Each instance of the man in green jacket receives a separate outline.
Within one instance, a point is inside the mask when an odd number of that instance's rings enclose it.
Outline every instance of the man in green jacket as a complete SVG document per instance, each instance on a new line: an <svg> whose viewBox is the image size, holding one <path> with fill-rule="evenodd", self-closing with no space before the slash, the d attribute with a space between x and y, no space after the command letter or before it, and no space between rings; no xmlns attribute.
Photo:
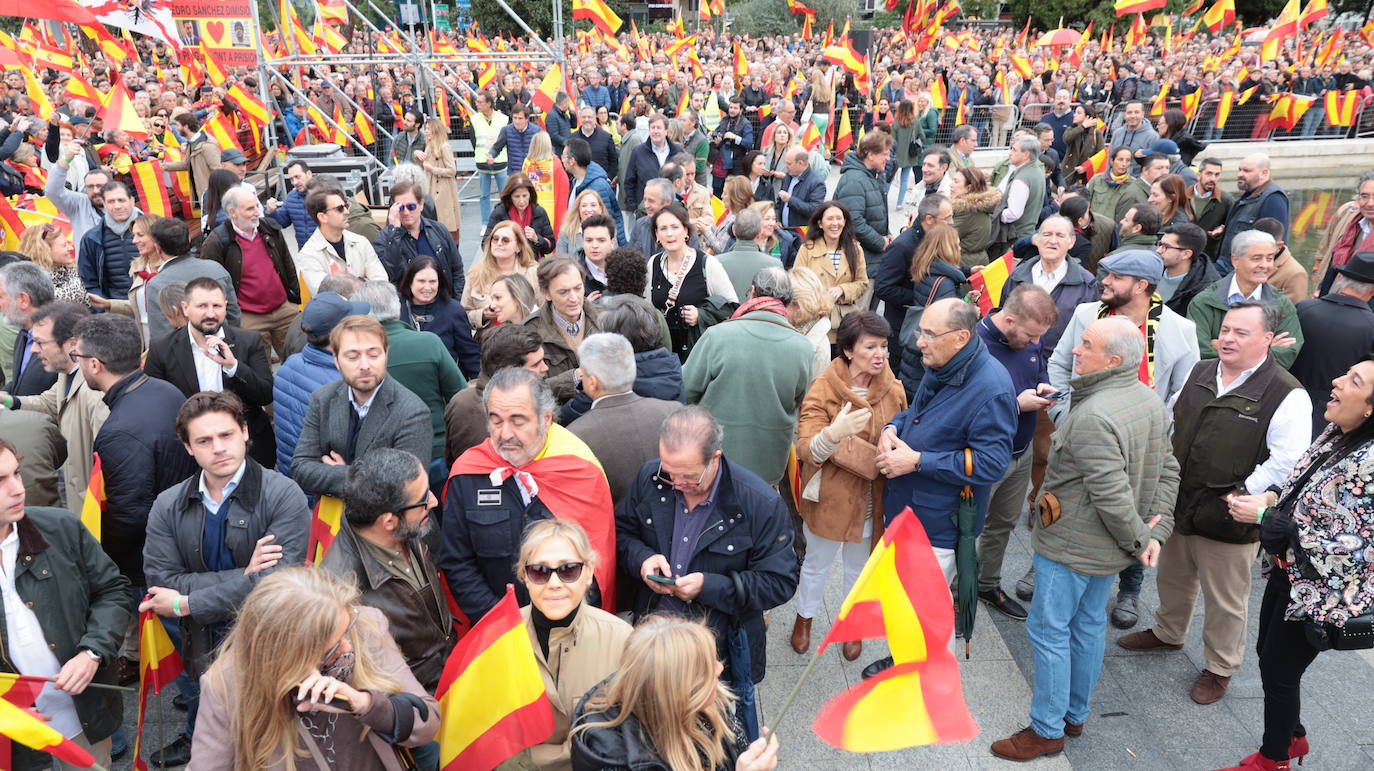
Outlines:
<svg viewBox="0 0 1374 771"><path fill-rule="evenodd" d="M1304 337L1294 304L1279 290L1267 283L1274 272L1275 261L1280 249L1272 235L1259 230L1249 230L1237 234L1231 242L1231 257L1235 272L1214 282L1197 294L1189 304L1188 317L1195 323L1200 355L1203 360L1217 357L1215 346L1224 317L1232 304L1245 300L1252 300L1276 306L1281 314L1278 331L1270 345L1275 361L1286 370L1292 367L1304 343Z"/></svg>
<svg viewBox="0 0 1374 771"><path fill-rule="evenodd" d="M1137 326L1122 317L1108 317L1087 325L1074 349L1073 401L1057 428L1057 437L1033 522L1037 585L1027 624L1028 637L1036 654L1030 726L991 745L993 754L1019 762L1062 751L1065 735L1081 734L1103 661L1108 598L1116 575L1135 560L1152 567L1172 527L1172 514L1179 483L1179 466L1171 451L1166 407L1137 376L1146 345Z"/></svg>
<svg viewBox="0 0 1374 771"><path fill-rule="evenodd" d="M1162 226L1162 217L1160 212L1149 203L1137 203L1130 206L1119 223L1118 233L1119 237L1117 252L1123 249L1143 249L1154 250L1158 240L1158 234Z"/></svg>
<svg viewBox="0 0 1374 771"><path fill-rule="evenodd" d="M45 686L33 705L62 736L89 750L99 765L110 767L111 737L122 721L122 700L116 690L88 689L90 682L114 683L114 662L134 605L129 583L77 516L59 508L27 507L18 451L10 442L0 438L0 555L4 555L0 584L3 611L0 671L54 680ZM13 769L48 768L52 757L13 743Z"/></svg>

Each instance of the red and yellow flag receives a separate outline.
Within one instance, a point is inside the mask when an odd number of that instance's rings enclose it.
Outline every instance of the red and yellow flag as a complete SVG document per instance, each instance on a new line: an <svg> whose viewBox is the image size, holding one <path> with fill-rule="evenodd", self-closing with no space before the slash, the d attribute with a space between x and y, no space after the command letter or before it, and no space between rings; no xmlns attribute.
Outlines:
<svg viewBox="0 0 1374 771"><path fill-rule="evenodd" d="M132 164L130 172L144 213L167 217L174 216L164 179L163 168L158 160L151 160Z"/></svg>
<svg viewBox="0 0 1374 771"><path fill-rule="evenodd" d="M588 20L598 29L608 35L615 35L623 24L623 20L602 0L572 0L572 15L574 19Z"/></svg>
<svg viewBox="0 0 1374 771"><path fill-rule="evenodd" d="M245 89L242 85L236 83L225 92L226 98L236 106L242 114L259 125L264 126L271 122L272 114L266 105L254 95Z"/></svg>
<svg viewBox="0 0 1374 771"><path fill-rule="evenodd" d="M242 150L232 125L225 114L217 110L204 122L203 127L208 134L216 141L222 151L231 148Z"/></svg>
<svg viewBox="0 0 1374 771"><path fill-rule="evenodd" d="M48 753L76 767L89 768L95 764L95 760L89 753L54 729L31 711L17 706L7 699L0 699L0 735L36 750Z"/></svg>
<svg viewBox="0 0 1374 771"><path fill-rule="evenodd" d="M531 96L531 101L541 112L546 114L553 109L555 101L555 95L559 92L564 90L564 82L561 65L555 62L549 68L539 86Z"/></svg>
<svg viewBox="0 0 1374 771"><path fill-rule="evenodd" d="M518 479L532 479L537 488L537 497L558 517L577 522L586 532L592 547L602 557L594 572L602 598L602 609L612 612L615 607L615 524L610 489L600 463L584 442L565 428L555 424L550 427L544 447L534 459L521 468L515 469L497 453L490 440L469 449L454 462L450 475L469 474L491 475L499 471L502 480L516 474Z"/></svg>
<svg viewBox="0 0 1374 771"><path fill-rule="evenodd" d="M1133 13L1140 14L1165 7L1167 0L1116 0L1114 4L1115 14L1118 17Z"/></svg>
<svg viewBox="0 0 1374 771"><path fill-rule="evenodd" d="M177 653L159 617L151 609L140 613L140 645L139 652L140 674L139 679L138 716L133 754L134 770L147 771L148 767L142 756L141 743L145 722L148 693L161 694L163 689L172 683L184 670L183 662Z"/></svg>
<svg viewBox="0 0 1374 771"><path fill-rule="evenodd" d="M371 145L377 141L377 134L371 117L364 110L359 110L355 113L354 124L356 133L360 142L365 145Z"/></svg>
<svg viewBox="0 0 1374 771"><path fill-rule="evenodd" d="M1106 169L1107 165L1107 149L1105 146L1090 158L1079 166L1085 182L1097 174L1103 173Z"/></svg>
<svg viewBox="0 0 1374 771"><path fill-rule="evenodd" d="M1209 29L1214 34L1235 20L1235 7L1234 0L1216 0L1202 17L1203 22Z"/></svg>
<svg viewBox="0 0 1374 771"><path fill-rule="evenodd" d="M546 740L554 731L554 719L548 695L534 655L530 636L518 607L512 587L508 586L504 596L458 643L448 658L435 694L440 704L440 769L447 771L496 767L525 748Z"/></svg>
<svg viewBox="0 0 1374 771"><path fill-rule="evenodd" d="M1329 91L1324 95L1324 105L1328 123L1332 126L1339 127L1348 127L1354 125L1356 110L1359 101L1358 92L1354 90L1344 91L1345 92Z"/></svg>
<svg viewBox="0 0 1374 771"><path fill-rule="evenodd" d="M1003 288L1014 267L1014 259L1012 251L1008 250L1005 254L989 263L980 271L972 274L970 281L971 287L982 291L978 300L978 306L982 315L986 316L993 308L999 306L1002 299ZM1106 148L1100 152L1104 169L1106 158Z"/></svg>
<svg viewBox="0 0 1374 771"><path fill-rule="evenodd" d="M97 116L103 118L105 130L123 130L136 139L147 140L148 134L146 126L136 113L132 95L121 79L115 81L97 111Z"/></svg>
<svg viewBox="0 0 1374 771"><path fill-rule="evenodd" d="M949 108L948 100L947 88L941 75L937 74L932 79L929 90L932 108L944 110Z"/></svg>
<svg viewBox="0 0 1374 771"><path fill-rule="evenodd" d="M829 744L853 752L875 752L936 743L963 742L975 737L979 731L963 700L958 664L948 646L954 630L953 602L942 572L921 522L908 508L890 524L842 605L835 621L819 648L818 655L831 643L886 637L894 660L894 666L840 694L822 708L813 725L818 736Z"/></svg>
<svg viewBox="0 0 1374 771"><path fill-rule="evenodd" d="M737 79L743 79L749 72L749 66L743 50L738 41L734 45L734 73Z"/></svg>
<svg viewBox="0 0 1374 771"><path fill-rule="evenodd" d="M849 110L846 108L840 110L841 116L838 129L835 140L835 144L834 151L837 156L843 153L853 146L854 140L850 118Z"/></svg>
<svg viewBox="0 0 1374 771"><path fill-rule="evenodd" d="M102 534L102 516L107 504L105 485L100 457L96 452L89 480L88 487L82 507L81 518L83 523L96 539L100 541Z"/></svg>
<svg viewBox="0 0 1374 771"><path fill-rule="evenodd" d="M1308 0L1307 4L1301 12L1298 21L1298 29L1304 29L1319 20L1328 16L1328 0Z"/></svg>
<svg viewBox="0 0 1374 771"><path fill-rule="evenodd" d="M316 504L311 522L306 553L307 564L318 565L324 558L341 528L344 504L342 499L332 496L322 495Z"/></svg>
<svg viewBox="0 0 1374 771"><path fill-rule="evenodd" d="M36 699L41 693L48 681L44 678L7 673L0 673L0 698L21 709L27 710L32 707ZM12 761L12 743L6 735L0 735L0 769L10 769L14 767Z"/></svg>
<svg viewBox="0 0 1374 771"><path fill-rule="evenodd" d="M1299 0L1289 0L1273 25L1268 31L1260 50L1260 57L1263 62L1272 61L1276 58L1286 39L1295 36L1298 31L1298 20L1300 12Z"/></svg>
<svg viewBox="0 0 1374 771"><path fill-rule="evenodd" d="M348 9L344 0L317 0L317 17L330 24L348 25Z"/></svg>

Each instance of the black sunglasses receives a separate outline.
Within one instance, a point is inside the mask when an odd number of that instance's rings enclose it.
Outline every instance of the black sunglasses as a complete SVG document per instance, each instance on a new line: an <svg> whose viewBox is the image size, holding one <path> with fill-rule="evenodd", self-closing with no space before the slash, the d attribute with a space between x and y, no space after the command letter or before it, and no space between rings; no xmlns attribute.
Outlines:
<svg viewBox="0 0 1374 771"><path fill-rule="evenodd" d="M571 562L555 567L539 564L530 564L525 566L526 579L533 584L542 585L547 583L552 575L556 573L561 583L568 584L575 582L579 579L584 566L583 562Z"/></svg>

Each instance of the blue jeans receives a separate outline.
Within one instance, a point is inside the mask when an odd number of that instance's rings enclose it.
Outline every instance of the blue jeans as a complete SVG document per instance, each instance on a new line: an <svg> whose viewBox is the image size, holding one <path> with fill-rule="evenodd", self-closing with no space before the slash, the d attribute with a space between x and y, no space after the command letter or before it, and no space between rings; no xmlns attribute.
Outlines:
<svg viewBox="0 0 1374 771"><path fill-rule="evenodd" d="M1030 713L1032 729L1042 737L1052 739L1063 737L1065 720L1081 725L1090 713L1090 703L1103 663L1107 617L1106 606L1114 576L1089 576L1078 573L1059 563L1037 554L1033 557L1036 574L1036 590L1027 622L1027 633L1035 654L1035 675Z"/></svg>
<svg viewBox="0 0 1374 771"><path fill-rule="evenodd" d="M1144 565L1139 562L1135 562L1119 573L1119 583L1118 592L1125 594L1138 594L1142 588L1145 569Z"/></svg>
<svg viewBox="0 0 1374 771"><path fill-rule="evenodd" d="M495 172L489 171L479 171L478 175L480 179L480 210L482 226L485 227L492 209L492 194L493 182L495 182L496 193L498 197L509 176L505 170Z"/></svg>
<svg viewBox="0 0 1374 771"><path fill-rule="evenodd" d="M898 207L905 203L906 194L913 174L914 167L900 167L899 172L899 182Z"/></svg>

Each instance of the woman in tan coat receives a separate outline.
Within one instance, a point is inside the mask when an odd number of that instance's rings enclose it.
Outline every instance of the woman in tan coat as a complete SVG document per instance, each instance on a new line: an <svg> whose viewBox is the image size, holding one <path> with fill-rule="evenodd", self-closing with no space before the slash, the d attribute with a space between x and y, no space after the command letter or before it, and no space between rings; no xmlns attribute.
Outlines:
<svg viewBox="0 0 1374 771"><path fill-rule="evenodd" d="M516 578L528 588L532 604L521 609L554 715L555 731L543 742L525 750L499 767L499 771L571 771L569 730L574 709L582 696L619 669L625 644L633 628L618 617L584 602L599 556L592 548L583 527L568 519L545 519L532 524L524 535L516 566Z"/></svg>
<svg viewBox="0 0 1374 771"><path fill-rule="evenodd" d="M814 211L806 231L807 237L799 249L793 267L806 267L816 273L826 288L833 304L829 337L831 344L836 343L836 332L844 316L862 306L860 300L865 297L870 286L863 251L855 239L850 213L845 205L832 201L821 203Z"/></svg>
<svg viewBox="0 0 1374 771"><path fill-rule="evenodd" d="M800 654L809 650L812 619L818 611L829 571L837 553L842 553L845 592L859 576L874 543L881 535L884 516L882 505L883 477L876 472L875 446L883 426L906 407L905 391L888 366L887 340L891 329L881 315L868 311L855 311L841 320L837 340L840 353L822 375L814 381L802 405L799 419L797 453L802 465L803 492L797 506L803 520L807 547L797 591L797 616L791 638L792 648ZM862 644L856 641L843 643L843 656L852 662L861 654Z"/></svg>
<svg viewBox="0 0 1374 771"><path fill-rule="evenodd" d="M424 151L415 153L415 158L428 174L428 189L435 202L437 218L450 233L456 243L459 239L459 233L461 220L455 155L448 143L448 132L443 120L432 118L426 122L425 130L426 142Z"/></svg>

